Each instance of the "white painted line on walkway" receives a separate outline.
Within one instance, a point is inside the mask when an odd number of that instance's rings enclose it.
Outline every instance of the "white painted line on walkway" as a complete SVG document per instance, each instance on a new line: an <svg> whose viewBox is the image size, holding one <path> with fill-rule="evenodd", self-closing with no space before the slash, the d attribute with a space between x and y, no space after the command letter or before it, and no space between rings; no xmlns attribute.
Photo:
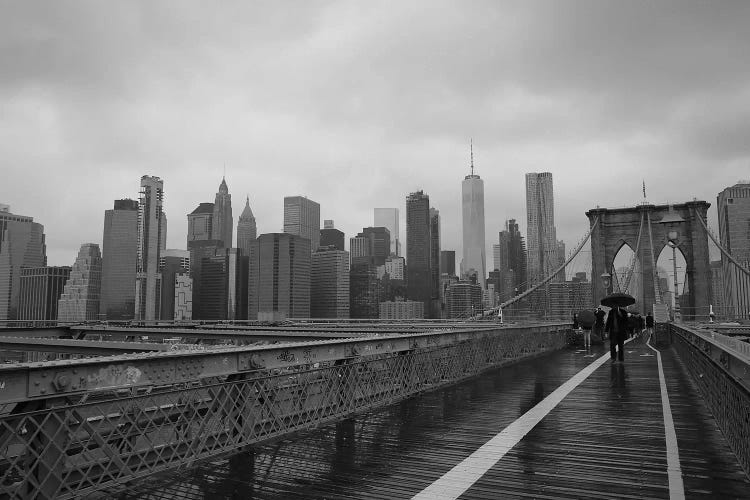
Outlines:
<svg viewBox="0 0 750 500"><path fill-rule="evenodd" d="M666 384L660 352L650 345L650 337L646 345L655 352L658 364L663 416L666 442L667 466L670 499L681 500L685 498L683 481L679 456L679 451Z"/></svg>
<svg viewBox="0 0 750 500"><path fill-rule="evenodd" d="M511 424L429 486L413 497L413 500L455 500L475 483L510 450L574 389L579 385L598 368L610 359L610 353L607 352L584 368ZM626 339L626 343L634 339Z"/></svg>

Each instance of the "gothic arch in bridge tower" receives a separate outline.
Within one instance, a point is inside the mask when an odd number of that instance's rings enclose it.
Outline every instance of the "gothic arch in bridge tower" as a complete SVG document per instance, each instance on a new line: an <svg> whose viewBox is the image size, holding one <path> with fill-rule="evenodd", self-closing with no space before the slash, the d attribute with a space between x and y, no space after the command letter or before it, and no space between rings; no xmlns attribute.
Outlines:
<svg viewBox="0 0 750 500"><path fill-rule="evenodd" d="M656 300L654 277L656 260L672 237L685 259L685 280L689 294L683 303L682 316L686 319L707 316L712 301L710 284L711 280L708 247L708 236L702 224L696 217L701 217L704 223L710 203L703 201L693 201L674 205L659 205L643 204L635 207L614 209L598 208L586 212L591 227L592 273L593 302L598 304L600 299L613 291L611 284L608 290L604 290L601 275L606 272L610 272L617 253L625 243L637 252L637 260L640 265L641 287L636 299L643 307L643 312L649 311ZM599 223L593 228L596 219Z"/></svg>

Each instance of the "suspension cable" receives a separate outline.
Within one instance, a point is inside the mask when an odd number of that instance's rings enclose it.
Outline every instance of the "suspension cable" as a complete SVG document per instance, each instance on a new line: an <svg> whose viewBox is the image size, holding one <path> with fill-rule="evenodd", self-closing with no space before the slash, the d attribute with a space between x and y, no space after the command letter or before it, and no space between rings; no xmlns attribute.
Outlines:
<svg viewBox="0 0 750 500"><path fill-rule="evenodd" d="M599 217L597 216L586 235L576 248L568 259L547 277L535 285L533 287L518 295L489 310L492 313L497 314L498 310L506 307L522 299L546 284L550 281L572 261L578 254L588 240L599 221ZM474 317L479 318L483 317L486 313L482 313Z"/></svg>
<svg viewBox="0 0 750 500"><path fill-rule="evenodd" d="M650 212L647 211L646 213L648 224L648 229L650 248L650 254L652 262L652 277L654 285L655 301L658 305L662 303L661 291L658 279L657 263L655 259L652 229L651 225Z"/></svg>
<svg viewBox="0 0 750 500"><path fill-rule="evenodd" d="M625 278L625 282L624 287L621 291L625 293L628 293L633 273L638 256L643 226L644 217L644 213L642 210L641 216L638 235L636 243L636 247L630 264L630 268Z"/></svg>
<svg viewBox="0 0 750 500"><path fill-rule="evenodd" d="M707 226L702 217L698 214L696 209L694 207L695 215L708 235L714 243L719 249L728 259L732 263L744 273L750 277L750 270L739 263L721 244Z"/></svg>

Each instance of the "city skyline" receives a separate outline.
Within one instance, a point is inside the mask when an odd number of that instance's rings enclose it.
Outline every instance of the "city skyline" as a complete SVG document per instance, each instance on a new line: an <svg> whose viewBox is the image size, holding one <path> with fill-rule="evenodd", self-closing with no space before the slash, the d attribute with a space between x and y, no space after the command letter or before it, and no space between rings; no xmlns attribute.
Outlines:
<svg viewBox="0 0 750 500"><path fill-rule="evenodd" d="M564 10L554 3L491 3L468 10L458 3L429 3L433 16L424 17L420 5L356 7L336 4L283 7L182 5L177 19L161 5L114 4L98 5L12 5L0 21L0 42L19 51L5 61L0 86L3 174L0 201L45 225L50 265L71 265L82 242L101 242L103 212L114 199L135 198L141 174L158 176L167 182L168 248L185 248L185 215L211 196L225 169L231 192L240 200L250 196L259 234L281 231L283 196L304 195L321 203L321 219L334 219L347 238L369 224L375 206L401 209L401 239L405 242L404 196L423 189L442 213L442 248L455 249L461 262L460 191L457 186L465 171L465 143L473 136L485 186L486 235L497 234L506 219L524 220L523 174L547 170L555 176L557 237L571 247L586 231L585 211L594 207L634 205L640 201L643 179L651 203L684 202L695 197L712 203L708 219L716 232L715 194L749 175L750 150L746 101L750 70L740 63L750 46L743 21L750 13L748 4L724 4L721 9L698 3L639 5L612 2L576 3ZM487 239L486 255L491 255L492 238Z"/></svg>

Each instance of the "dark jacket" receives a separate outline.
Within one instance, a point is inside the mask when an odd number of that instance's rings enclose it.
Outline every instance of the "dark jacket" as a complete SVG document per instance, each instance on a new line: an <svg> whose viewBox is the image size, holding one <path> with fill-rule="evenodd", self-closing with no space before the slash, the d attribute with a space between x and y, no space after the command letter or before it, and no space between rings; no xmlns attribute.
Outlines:
<svg viewBox="0 0 750 500"><path fill-rule="evenodd" d="M595 314L596 320L596 325L599 326L604 326L604 319L606 314L603 310L599 309L597 309L594 314Z"/></svg>
<svg viewBox="0 0 750 500"><path fill-rule="evenodd" d="M624 339L628 336L628 319L627 312L621 308L613 308L608 312L605 329L609 334L611 339L616 340L621 338Z"/></svg>
<svg viewBox="0 0 750 500"><path fill-rule="evenodd" d="M646 317L646 327L649 328L653 328L654 324L654 316L649 313Z"/></svg>

